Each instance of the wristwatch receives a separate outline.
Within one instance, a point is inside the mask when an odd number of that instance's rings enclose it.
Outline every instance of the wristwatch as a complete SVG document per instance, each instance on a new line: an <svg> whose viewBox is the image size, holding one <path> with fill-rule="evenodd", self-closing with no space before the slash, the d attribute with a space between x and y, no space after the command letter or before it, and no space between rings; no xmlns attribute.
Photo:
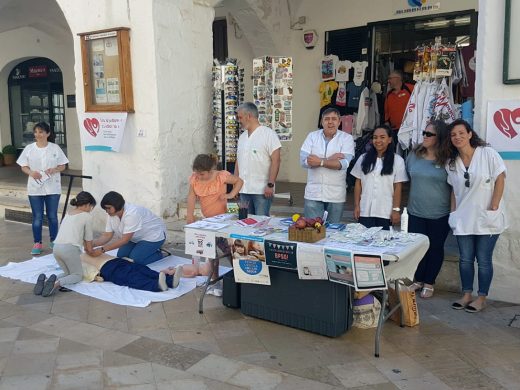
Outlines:
<svg viewBox="0 0 520 390"><path fill-rule="evenodd" d="M393 209L392 207L392 211L400 212L402 210L398 207L394 207Z"/></svg>
<svg viewBox="0 0 520 390"><path fill-rule="evenodd" d="M323 167L324 165L324 159L321 159L320 163L320 167Z"/></svg>
<svg viewBox="0 0 520 390"><path fill-rule="evenodd" d="M274 187L274 183L270 182L268 182L267 185L267 187L272 188Z"/></svg>
<svg viewBox="0 0 520 390"><path fill-rule="evenodd" d="M104 247L99 248L101 249L102 253L105 253L105 251Z"/></svg>

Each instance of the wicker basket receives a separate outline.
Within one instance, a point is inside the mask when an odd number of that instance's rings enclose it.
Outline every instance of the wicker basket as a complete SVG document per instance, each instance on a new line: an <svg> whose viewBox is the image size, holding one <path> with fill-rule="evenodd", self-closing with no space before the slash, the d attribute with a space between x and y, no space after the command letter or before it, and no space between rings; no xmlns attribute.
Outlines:
<svg viewBox="0 0 520 390"><path fill-rule="evenodd" d="M288 230L288 237L290 241L295 241L312 243L320 240L326 237L326 229L323 225L319 231L314 228L310 229L298 229L291 225Z"/></svg>

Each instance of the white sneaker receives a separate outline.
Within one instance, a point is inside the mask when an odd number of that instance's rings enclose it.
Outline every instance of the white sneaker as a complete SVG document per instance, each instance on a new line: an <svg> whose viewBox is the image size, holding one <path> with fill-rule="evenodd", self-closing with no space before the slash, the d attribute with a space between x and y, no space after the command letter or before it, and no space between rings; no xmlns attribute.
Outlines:
<svg viewBox="0 0 520 390"><path fill-rule="evenodd" d="M222 282L221 280L216 283L208 287L206 294L211 295L213 295L217 297L221 297L223 294L223 289Z"/></svg>
<svg viewBox="0 0 520 390"><path fill-rule="evenodd" d="M168 289L168 287L166 281L166 277L165 273L161 271L159 274L158 281L158 286L161 291L167 291Z"/></svg>
<svg viewBox="0 0 520 390"><path fill-rule="evenodd" d="M176 268L173 280L172 285L173 288L177 288L179 286L180 280L183 275L183 267L184 266L180 265L176 267Z"/></svg>

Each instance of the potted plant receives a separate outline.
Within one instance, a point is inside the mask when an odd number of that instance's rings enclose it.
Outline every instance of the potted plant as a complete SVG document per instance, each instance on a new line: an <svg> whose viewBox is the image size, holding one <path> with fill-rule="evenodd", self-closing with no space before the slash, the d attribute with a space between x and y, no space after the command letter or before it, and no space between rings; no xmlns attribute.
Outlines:
<svg viewBox="0 0 520 390"><path fill-rule="evenodd" d="M16 148L12 145L7 145L3 147L2 151L4 158L4 163L6 166L13 165L16 163L16 152L17 152Z"/></svg>
<svg viewBox="0 0 520 390"><path fill-rule="evenodd" d="M4 165L3 155L0 151L0 167Z"/></svg>

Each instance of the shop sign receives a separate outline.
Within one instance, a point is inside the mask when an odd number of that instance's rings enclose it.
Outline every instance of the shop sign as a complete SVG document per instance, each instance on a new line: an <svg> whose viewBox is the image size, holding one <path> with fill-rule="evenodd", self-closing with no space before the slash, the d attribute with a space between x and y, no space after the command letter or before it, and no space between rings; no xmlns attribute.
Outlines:
<svg viewBox="0 0 520 390"><path fill-rule="evenodd" d="M31 78L43 78L47 77L47 69L48 69L46 65L40 65L36 66L30 66L28 69L28 77Z"/></svg>
<svg viewBox="0 0 520 390"><path fill-rule="evenodd" d="M493 148L499 152L504 159L516 160L520 160L520 100L499 100L488 102L487 131L486 140Z"/></svg>
<svg viewBox="0 0 520 390"><path fill-rule="evenodd" d="M428 0L394 0L393 3L395 11L394 14L404 16L408 16L419 12L438 11L440 8L440 2L435 2Z"/></svg>
<svg viewBox="0 0 520 390"><path fill-rule="evenodd" d="M16 68L13 76L12 77L13 80L18 80L25 79L26 77L26 75L21 72L20 68Z"/></svg>

